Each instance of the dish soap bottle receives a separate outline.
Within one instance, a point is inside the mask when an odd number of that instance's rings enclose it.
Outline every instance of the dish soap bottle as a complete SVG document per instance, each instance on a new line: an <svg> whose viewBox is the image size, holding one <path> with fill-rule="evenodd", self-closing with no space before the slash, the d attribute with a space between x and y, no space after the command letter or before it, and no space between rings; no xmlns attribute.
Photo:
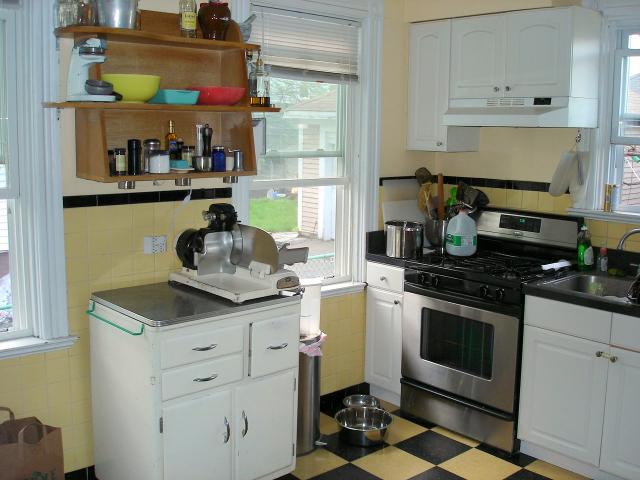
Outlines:
<svg viewBox="0 0 640 480"><path fill-rule="evenodd" d="M607 248L605 247L601 247L598 259L598 270L602 272L607 273L608 271L608 263Z"/></svg>
<svg viewBox="0 0 640 480"><path fill-rule="evenodd" d="M578 268L581 270L589 270L594 264L594 257L593 248L591 244L591 235L586 225L583 225L579 234L578 235Z"/></svg>
<svg viewBox="0 0 640 480"><path fill-rule="evenodd" d="M455 256L470 256L476 253L477 245L477 229L475 221L469 216L467 210L461 210L448 224L446 232L446 252Z"/></svg>

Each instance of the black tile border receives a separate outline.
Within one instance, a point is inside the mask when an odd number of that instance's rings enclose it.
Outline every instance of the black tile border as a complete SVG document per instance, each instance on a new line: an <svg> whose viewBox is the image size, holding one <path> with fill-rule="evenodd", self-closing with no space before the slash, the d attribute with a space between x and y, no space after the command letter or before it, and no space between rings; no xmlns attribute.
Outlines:
<svg viewBox="0 0 640 480"><path fill-rule="evenodd" d="M169 190L167 191L128 193L109 194L68 196L63 196L63 208L72 208L137 204L180 201L184 199L189 190ZM230 199L232 196L232 188L205 188L191 190L191 200L199 200Z"/></svg>
<svg viewBox="0 0 640 480"><path fill-rule="evenodd" d="M543 192L547 192L550 184L546 182L511 180L496 179L488 178L468 177L444 176L444 183L450 185L457 185L460 181L468 185L476 187L495 188L499 188L517 190ZM394 180L411 180L416 178L413 176L399 176L395 177L379 177L379 186L383 186L385 181Z"/></svg>

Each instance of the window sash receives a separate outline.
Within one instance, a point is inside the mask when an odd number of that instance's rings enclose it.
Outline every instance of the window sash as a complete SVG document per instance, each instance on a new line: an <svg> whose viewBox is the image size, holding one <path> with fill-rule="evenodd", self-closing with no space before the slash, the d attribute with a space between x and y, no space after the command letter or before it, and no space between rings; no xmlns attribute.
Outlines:
<svg viewBox="0 0 640 480"><path fill-rule="evenodd" d="M16 12L2 9L0 4L0 22L4 22L4 37L0 43L4 44L0 57L4 61L0 68L0 75L4 76L6 83L5 91L0 93L4 97L7 119L0 118L0 122L5 122L7 129L7 168L6 187L0 187L0 199L14 199L18 197L19 191L19 181L18 162L10 159L17 158L19 145L18 137L17 114L18 110L17 103L17 71L15 67L17 63L15 48L8 48L17 44L17 34L15 26L17 22Z"/></svg>

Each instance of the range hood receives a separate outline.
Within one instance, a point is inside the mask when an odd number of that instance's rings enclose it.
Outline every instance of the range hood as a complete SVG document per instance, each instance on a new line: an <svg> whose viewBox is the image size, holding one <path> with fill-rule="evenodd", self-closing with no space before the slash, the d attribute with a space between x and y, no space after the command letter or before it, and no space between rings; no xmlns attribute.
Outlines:
<svg viewBox="0 0 640 480"><path fill-rule="evenodd" d="M450 126L495 126L518 127L560 127L583 128L597 128L598 99L573 97L502 97L478 99L450 99L448 108L443 118L443 124Z"/></svg>

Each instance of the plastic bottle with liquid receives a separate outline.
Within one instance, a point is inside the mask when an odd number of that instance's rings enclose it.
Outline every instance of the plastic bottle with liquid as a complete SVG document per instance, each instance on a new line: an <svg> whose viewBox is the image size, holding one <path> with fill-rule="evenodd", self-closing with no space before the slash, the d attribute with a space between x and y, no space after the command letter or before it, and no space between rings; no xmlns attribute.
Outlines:
<svg viewBox="0 0 640 480"><path fill-rule="evenodd" d="M477 227L475 222L468 214L467 210L461 210L458 214L449 221L446 232L446 250L450 255L461 256L470 256L476 253L477 247Z"/></svg>
<svg viewBox="0 0 640 480"><path fill-rule="evenodd" d="M594 257L593 248L591 242L591 235L586 225L583 225L578 235L578 269L583 270L587 270L592 268L594 264Z"/></svg>

